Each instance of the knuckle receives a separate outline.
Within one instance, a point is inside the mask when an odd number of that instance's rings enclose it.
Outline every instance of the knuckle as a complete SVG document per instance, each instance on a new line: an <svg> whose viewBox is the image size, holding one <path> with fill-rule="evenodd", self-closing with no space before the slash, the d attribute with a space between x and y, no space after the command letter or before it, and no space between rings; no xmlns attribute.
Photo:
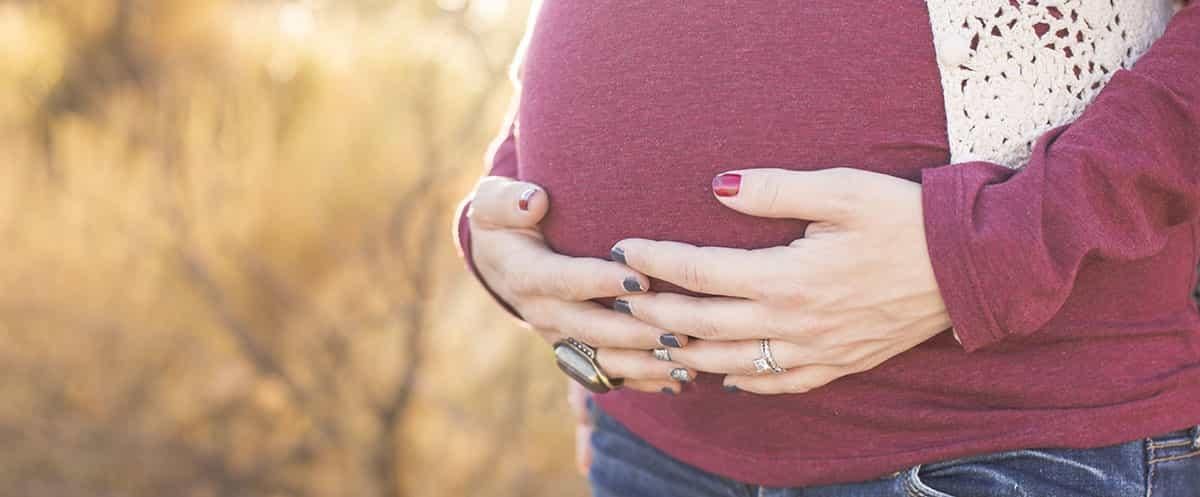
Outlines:
<svg viewBox="0 0 1200 497"><path fill-rule="evenodd" d="M775 181L768 177L766 180L761 183L759 195L761 199L762 205L766 212L775 212L779 206L782 196L783 189L781 181Z"/></svg>
<svg viewBox="0 0 1200 497"><path fill-rule="evenodd" d="M700 267L695 262L687 261L680 264L680 274L682 282L686 287L693 288L700 288L704 287L706 283L706 279L702 273Z"/></svg>
<svg viewBox="0 0 1200 497"><path fill-rule="evenodd" d="M714 320L709 317L701 315L694 318L688 327L688 334L694 337L704 339L712 339L720 336L720 327Z"/></svg>

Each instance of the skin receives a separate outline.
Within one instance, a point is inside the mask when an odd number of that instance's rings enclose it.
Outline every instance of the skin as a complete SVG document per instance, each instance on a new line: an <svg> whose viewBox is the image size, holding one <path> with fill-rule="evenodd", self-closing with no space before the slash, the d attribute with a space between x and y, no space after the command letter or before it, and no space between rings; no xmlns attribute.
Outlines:
<svg viewBox="0 0 1200 497"><path fill-rule="evenodd" d="M647 277L623 265L602 259L567 257L551 251L546 245L537 225L548 210L549 200L544 191L535 185L501 177L486 177L477 185L468 216L470 225L473 259L483 281L501 298L513 307L532 328L551 345L566 335L578 339L596 348L598 363L609 376L624 379L624 387L647 392L679 391L681 385L668 375L683 364L656 360L650 351L660 346L659 337L667 332L645 322L590 301L599 298L633 296L625 287L626 278L635 278L642 289L650 287ZM527 202L527 209L520 209L523 195ZM679 339L685 346L688 339L682 335ZM690 370L689 377L694 379L696 371Z"/></svg>
<svg viewBox="0 0 1200 497"><path fill-rule="evenodd" d="M751 216L810 220L803 237L785 246L754 250L694 246L675 242L632 239L620 241L629 268L695 291L724 297L696 298L675 294L644 294L625 297L635 317L654 326L700 338L671 356L675 361L701 371L726 375L724 385L759 394L803 393L845 376L868 370L950 328L951 323L933 273L925 237L920 184L887 175L846 168L798 172L776 169L731 171L743 177L737 195L714 198L728 207ZM770 339L772 354L786 374L755 374L752 361L760 355L759 342L763 338Z"/></svg>
<svg viewBox="0 0 1200 497"><path fill-rule="evenodd" d="M729 171L742 177L736 195L713 197L725 206L751 216L810 220L803 237L784 246L753 250L695 246L671 241L627 239L615 245L624 251L626 265L595 259L569 258L549 251L536 227L550 203L538 186L502 178L485 178L477 188L471 218L473 253L483 279L550 342L566 334L597 346L602 367L614 377L628 376L629 387L649 391L679 387L666 377L673 366L726 375L724 385L759 394L803 393L850 374L866 371L948 329L951 323L934 276L925 237L920 184L900 178L845 167L801 172L775 169ZM633 275L647 289L649 276L716 297L699 298L665 293L627 293L620 282ZM591 457L587 438L591 428L582 400L585 392L571 385L571 398L578 420L577 461L584 473ZM673 364L656 361L649 354L662 332L697 338L672 351ZM752 361L760 356L759 342L770 338L773 356L786 373L755 374ZM629 304L631 317L599 307L585 300L617 296ZM522 193L538 188L527 212L516 208Z"/></svg>

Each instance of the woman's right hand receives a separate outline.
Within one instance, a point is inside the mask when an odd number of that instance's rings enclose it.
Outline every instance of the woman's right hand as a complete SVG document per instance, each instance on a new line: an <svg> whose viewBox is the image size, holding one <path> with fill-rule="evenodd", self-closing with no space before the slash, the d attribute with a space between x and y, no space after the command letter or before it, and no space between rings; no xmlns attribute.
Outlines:
<svg viewBox="0 0 1200 497"><path fill-rule="evenodd" d="M545 191L536 185L502 177L490 176L482 179L476 188L468 215L474 264L484 282L548 342L553 343L564 337L573 337L597 349L597 361L610 377L624 379L624 387L650 392L679 391L681 385L670 376L674 369L687 370L687 379L695 378L695 372L676 363L656 360L650 350L670 344L686 345L687 336L674 335L590 300L644 292L649 286L648 278L619 263L596 258L568 257L549 250L537 225L549 209L549 200Z"/></svg>

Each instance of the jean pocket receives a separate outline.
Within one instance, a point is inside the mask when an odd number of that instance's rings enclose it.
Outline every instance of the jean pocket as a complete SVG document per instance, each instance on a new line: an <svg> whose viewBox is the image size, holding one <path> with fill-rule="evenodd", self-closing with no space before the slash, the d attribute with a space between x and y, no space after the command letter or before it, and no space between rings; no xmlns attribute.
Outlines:
<svg viewBox="0 0 1200 497"><path fill-rule="evenodd" d="M1155 464L1194 457L1200 455L1200 425L1187 430L1182 430L1146 439L1147 460L1148 464Z"/></svg>
<svg viewBox="0 0 1200 497"><path fill-rule="evenodd" d="M1191 429L1150 438L1145 441L1147 469L1147 495L1153 497L1197 497L1200 493L1200 425Z"/></svg>
<svg viewBox="0 0 1200 497"><path fill-rule="evenodd" d="M906 476L905 489L909 497L1025 497L1029 496L1090 497L1101 495L1108 497L1145 496L1145 482L1143 444L1139 441L1094 449L1029 449L999 452L921 465L911 468Z"/></svg>
<svg viewBox="0 0 1200 497"><path fill-rule="evenodd" d="M922 464L909 469L905 481L905 486L906 494L910 497L956 497L928 486L921 478Z"/></svg>

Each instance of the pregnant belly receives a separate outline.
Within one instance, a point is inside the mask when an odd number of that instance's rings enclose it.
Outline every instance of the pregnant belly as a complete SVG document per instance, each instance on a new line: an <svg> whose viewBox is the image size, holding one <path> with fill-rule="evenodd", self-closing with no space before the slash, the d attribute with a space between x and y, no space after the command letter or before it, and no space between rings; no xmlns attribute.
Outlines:
<svg viewBox="0 0 1200 497"><path fill-rule="evenodd" d="M713 199L710 184L714 175L734 168L771 167L806 170L845 166L917 179L920 168L944 164L948 159L944 106L924 1L889 2L889 23L867 22L859 15L863 5L839 0L756 2L694 1L687 2L546 0L537 20L523 64L518 137L519 177L545 186L553 206L542 227L552 248L567 255L605 257L614 242L629 237L676 240L695 244L751 248L785 244L802 235L805 221L756 219L727 210Z"/></svg>

